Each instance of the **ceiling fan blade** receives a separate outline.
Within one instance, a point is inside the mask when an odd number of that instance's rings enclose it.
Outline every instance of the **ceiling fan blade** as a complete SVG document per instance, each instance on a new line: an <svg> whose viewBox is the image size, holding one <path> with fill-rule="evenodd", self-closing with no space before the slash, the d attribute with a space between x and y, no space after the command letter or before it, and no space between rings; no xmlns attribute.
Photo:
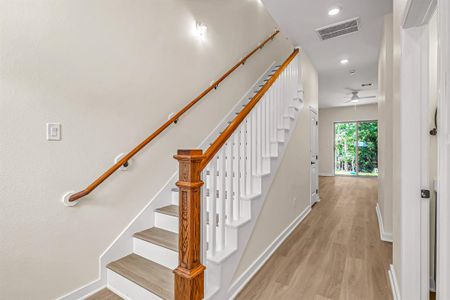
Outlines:
<svg viewBox="0 0 450 300"><path fill-rule="evenodd" d="M377 96L368 96L364 97L359 97L359 99L370 99L377 98Z"/></svg>

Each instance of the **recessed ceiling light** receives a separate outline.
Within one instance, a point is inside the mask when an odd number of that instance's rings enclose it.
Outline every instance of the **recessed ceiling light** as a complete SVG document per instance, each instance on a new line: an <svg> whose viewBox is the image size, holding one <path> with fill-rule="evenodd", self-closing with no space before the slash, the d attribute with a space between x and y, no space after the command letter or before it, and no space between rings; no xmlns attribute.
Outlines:
<svg viewBox="0 0 450 300"><path fill-rule="evenodd" d="M342 59L341 58L340 63L344 65L349 63L349 60L347 59Z"/></svg>
<svg viewBox="0 0 450 300"><path fill-rule="evenodd" d="M340 8L336 7L334 8L333 8L328 11L328 15L330 16L334 16L340 13Z"/></svg>

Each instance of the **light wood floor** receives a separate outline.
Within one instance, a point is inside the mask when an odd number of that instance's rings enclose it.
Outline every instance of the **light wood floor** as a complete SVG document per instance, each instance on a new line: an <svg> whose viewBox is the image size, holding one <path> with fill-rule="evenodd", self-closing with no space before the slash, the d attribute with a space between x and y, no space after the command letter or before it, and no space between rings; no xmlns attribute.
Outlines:
<svg viewBox="0 0 450 300"><path fill-rule="evenodd" d="M280 247L243 290L236 299L274 299L278 300L291 299L318 300L340 299L344 300L388 300L392 299L387 272L392 259L392 244L380 241L375 207L377 200L377 180L369 178L333 177L320 177L320 192L321 202L315 205L311 213Z"/></svg>

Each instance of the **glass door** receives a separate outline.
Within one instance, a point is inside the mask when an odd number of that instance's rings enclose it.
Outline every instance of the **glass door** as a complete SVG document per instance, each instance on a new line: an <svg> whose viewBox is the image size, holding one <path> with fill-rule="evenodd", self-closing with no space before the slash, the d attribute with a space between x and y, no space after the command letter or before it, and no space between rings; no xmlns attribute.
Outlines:
<svg viewBox="0 0 450 300"><path fill-rule="evenodd" d="M362 121L358 123L358 150L357 154L358 160L357 167L358 165L358 176L378 176L378 125L377 121Z"/></svg>
<svg viewBox="0 0 450 300"><path fill-rule="evenodd" d="M338 122L334 124L335 144L335 175L354 176L378 176L378 150L377 146L378 132L378 126L377 121L356 121L354 122Z"/></svg>

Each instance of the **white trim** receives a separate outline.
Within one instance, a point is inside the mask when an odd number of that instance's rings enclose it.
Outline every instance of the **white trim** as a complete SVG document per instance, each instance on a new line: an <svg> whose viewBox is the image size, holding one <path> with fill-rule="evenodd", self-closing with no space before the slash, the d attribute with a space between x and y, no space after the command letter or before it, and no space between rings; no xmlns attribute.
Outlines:
<svg viewBox="0 0 450 300"><path fill-rule="evenodd" d="M435 292L436 294L436 284L435 280L431 277L430 278L430 290L431 292Z"/></svg>
<svg viewBox="0 0 450 300"><path fill-rule="evenodd" d="M388 273L391 287L393 298L393 300L401 300L401 296L399 290L398 283L395 270L394 267L395 266L391 264Z"/></svg>
<svg viewBox="0 0 450 300"><path fill-rule="evenodd" d="M450 4L448 0L438 0L437 8L438 18L438 59L439 63L438 86L439 91L438 100L438 165L437 220L437 274L436 282L437 298L440 300L450 299L450 211L449 198L450 166L449 129L450 109L449 105L450 101L449 89L448 72L450 68L449 26L450 10Z"/></svg>
<svg viewBox="0 0 450 300"><path fill-rule="evenodd" d="M307 206L303 212L279 235L245 271L234 282L231 286L229 293L232 295L230 299L234 299L238 294L253 277L286 239L298 226L305 218L311 211L311 207Z"/></svg>
<svg viewBox="0 0 450 300"><path fill-rule="evenodd" d="M333 177L336 175L332 173L319 173L319 176L326 177Z"/></svg>
<svg viewBox="0 0 450 300"><path fill-rule="evenodd" d="M314 107L315 106L309 105L309 110L313 112L318 116L319 116L319 110Z"/></svg>
<svg viewBox="0 0 450 300"><path fill-rule="evenodd" d="M393 238L392 233L389 233L384 230L384 225L382 215L379 207L379 203L377 203L376 206L376 212L379 226L380 234L380 238L382 241L389 242L393 243Z"/></svg>
<svg viewBox="0 0 450 300"><path fill-rule="evenodd" d="M400 238L396 240L398 259L395 263L401 280L399 287L402 295L405 299L412 300L427 299L429 292L429 200L421 198L421 189L429 189L429 182L424 181L428 171L427 150L429 135L425 131L429 124L425 121L428 114L428 89L429 73L428 60L429 42L427 26L401 29L400 96L398 121L399 119L399 135L397 142L401 145L407 145L407 147L401 146L398 155L398 162L400 166L397 176L401 180L395 185L399 190L400 199L395 199L398 204L398 216L393 217L399 220L399 234Z"/></svg>
<svg viewBox="0 0 450 300"><path fill-rule="evenodd" d="M423 25L427 24L433 15L437 4L437 0L408 0L404 13L403 18L403 24L404 28L409 28Z"/></svg>
<svg viewBox="0 0 450 300"><path fill-rule="evenodd" d="M310 130L309 137L310 141L309 150L309 160L313 159L311 153L312 148L313 150L313 145L311 140L314 130L316 135L314 143L316 144L315 148L317 157L319 156L319 118L318 109L314 108L313 106L309 105L309 109L308 120L309 124L311 124L311 118L314 113L316 120L316 125L313 127L310 126ZM312 175L313 166L314 165L310 164L310 203L311 207L315 203L320 201L318 192L319 188L319 178L320 162L318 158L314 158L315 160L316 176L316 191L313 195L313 173Z"/></svg>

